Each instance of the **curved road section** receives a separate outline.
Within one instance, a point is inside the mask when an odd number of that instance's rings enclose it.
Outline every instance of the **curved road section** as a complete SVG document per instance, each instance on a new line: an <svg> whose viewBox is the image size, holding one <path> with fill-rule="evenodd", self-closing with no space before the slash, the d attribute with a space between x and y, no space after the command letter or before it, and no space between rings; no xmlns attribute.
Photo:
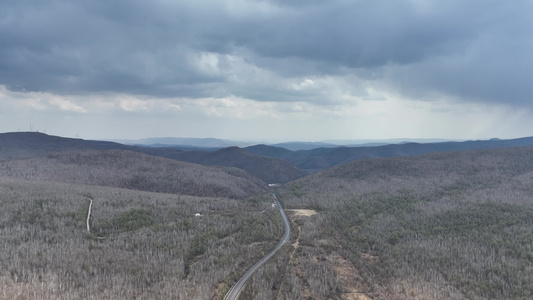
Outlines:
<svg viewBox="0 0 533 300"><path fill-rule="evenodd" d="M239 280L229 291L224 298L224 300L237 300L246 282L256 270L278 251L289 239L291 231L288 219L274 192L272 195L275 203L282 217L285 227L285 232L283 237L276 247L272 250L263 258L250 268Z"/></svg>
<svg viewBox="0 0 533 300"><path fill-rule="evenodd" d="M88 234L90 234L90 220L91 212L93 201L91 198L86 197L90 202L88 209L88 211L86 223L87 229Z"/></svg>

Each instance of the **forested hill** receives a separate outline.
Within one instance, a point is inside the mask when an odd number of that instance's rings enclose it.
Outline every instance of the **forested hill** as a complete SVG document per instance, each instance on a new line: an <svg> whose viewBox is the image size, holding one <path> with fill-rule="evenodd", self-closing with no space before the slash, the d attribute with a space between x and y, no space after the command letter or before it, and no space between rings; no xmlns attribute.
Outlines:
<svg viewBox="0 0 533 300"><path fill-rule="evenodd" d="M206 165L211 165L230 166L239 168L255 176L268 183L285 183L305 176L307 173L289 162L276 158L250 153L238 147L229 147L214 151L193 151L173 152L168 157L182 161ZM162 151L162 149L148 149L149 153L153 153L149 151Z"/></svg>
<svg viewBox="0 0 533 300"><path fill-rule="evenodd" d="M527 146L533 146L533 137L525 137L525 138L502 140L496 139L475 141L455 142L425 143L409 143L367 147L351 147L319 148L307 150L292 151L282 148L264 145L259 145L243 148L248 152L260 155L268 156L282 159L295 165L302 169L312 172L329 168L346 162L351 161L369 158L388 157L398 157L423 154L426 153L481 149L498 148L505 148Z"/></svg>
<svg viewBox="0 0 533 300"><path fill-rule="evenodd" d="M33 180L42 180L81 184L109 186L145 191L213 197L245 198L260 192L265 188L265 184L260 180L239 169L230 167L222 168L204 166L123 150L94 150L90 151L62 152L41 157L0 162L0 176Z"/></svg>
<svg viewBox="0 0 533 300"><path fill-rule="evenodd" d="M104 141L97 141L69 138L54 136L36 132L13 132L9 133L0 133L0 160L9 160L13 159L37 157L53 153L65 151L86 150L124 149L133 149L131 147L117 143Z"/></svg>
<svg viewBox="0 0 533 300"><path fill-rule="evenodd" d="M312 253L319 257L336 257L353 272L352 290L366 293L371 299L533 299L533 197L533 147L441 152L407 157L367 159L345 163L292 182L279 189L278 195L286 208L314 208L321 218L310 219L301 229L308 234L299 240L301 253ZM300 256L302 273L312 273L319 269L323 273L336 272L333 260L315 260L313 267L304 267L305 256ZM334 298L330 291L334 287L326 282L316 288L324 298Z"/></svg>
<svg viewBox="0 0 533 300"><path fill-rule="evenodd" d="M284 183L305 176L307 173L290 163L280 159L267 156L252 154L234 146L216 151L183 151L176 148L164 147L144 147L132 146L111 142L76 139L53 136L35 132L19 132L15 133L0 133L0 160L6 160L44 156L48 154L70 151L85 150L103 150L116 149L133 151L166 158L205 165L214 165L239 168L268 183Z"/></svg>

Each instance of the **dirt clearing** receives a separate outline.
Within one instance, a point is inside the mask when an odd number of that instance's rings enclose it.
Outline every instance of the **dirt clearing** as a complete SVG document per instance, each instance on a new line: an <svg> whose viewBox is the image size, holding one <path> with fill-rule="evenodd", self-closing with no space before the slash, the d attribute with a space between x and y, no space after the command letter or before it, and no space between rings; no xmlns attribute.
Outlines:
<svg viewBox="0 0 533 300"><path fill-rule="evenodd" d="M294 214L294 216L301 216L308 217L314 215L318 213L314 210L310 209L287 209L286 211L290 212Z"/></svg>

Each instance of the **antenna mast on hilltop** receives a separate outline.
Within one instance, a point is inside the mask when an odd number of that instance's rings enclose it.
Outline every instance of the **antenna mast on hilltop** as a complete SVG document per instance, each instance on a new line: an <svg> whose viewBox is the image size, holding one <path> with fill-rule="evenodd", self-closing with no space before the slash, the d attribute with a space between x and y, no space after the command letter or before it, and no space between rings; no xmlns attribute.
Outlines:
<svg viewBox="0 0 533 300"><path fill-rule="evenodd" d="M31 123L30 124L30 132L39 132L39 131L35 129L35 125Z"/></svg>

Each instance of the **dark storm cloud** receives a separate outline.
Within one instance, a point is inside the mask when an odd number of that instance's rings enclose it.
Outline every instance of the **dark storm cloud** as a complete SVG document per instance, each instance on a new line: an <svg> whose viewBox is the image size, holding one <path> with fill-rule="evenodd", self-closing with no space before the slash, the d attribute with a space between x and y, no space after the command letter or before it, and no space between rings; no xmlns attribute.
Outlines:
<svg viewBox="0 0 533 300"><path fill-rule="evenodd" d="M480 0L458 1L370 1L277 1L120 1L10 1L0 12L0 83L11 89L60 93L116 92L157 96L216 97L231 95L259 100L290 101L309 98L309 93L294 90L283 82L310 76L347 76L374 81L403 94L423 99L434 93L449 95L460 99L519 103L528 102L533 90L528 82L531 75L533 46L531 12L533 2L524 0L509 2ZM325 93L313 101L329 102Z"/></svg>
<svg viewBox="0 0 533 300"><path fill-rule="evenodd" d="M199 78L187 63L184 33L188 31L186 22L181 22L179 13L172 15L162 7L154 7L147 2L123 1L56 1L45 4L41 1L31 2L27 1L0 12L2 23L0 34L3 41L0 49L2 70L1 75L2 84L27 90L59 92L83 92L104 91L153 93L157 89L170 84L185 84L210 80L205 76Z"/></svg>

